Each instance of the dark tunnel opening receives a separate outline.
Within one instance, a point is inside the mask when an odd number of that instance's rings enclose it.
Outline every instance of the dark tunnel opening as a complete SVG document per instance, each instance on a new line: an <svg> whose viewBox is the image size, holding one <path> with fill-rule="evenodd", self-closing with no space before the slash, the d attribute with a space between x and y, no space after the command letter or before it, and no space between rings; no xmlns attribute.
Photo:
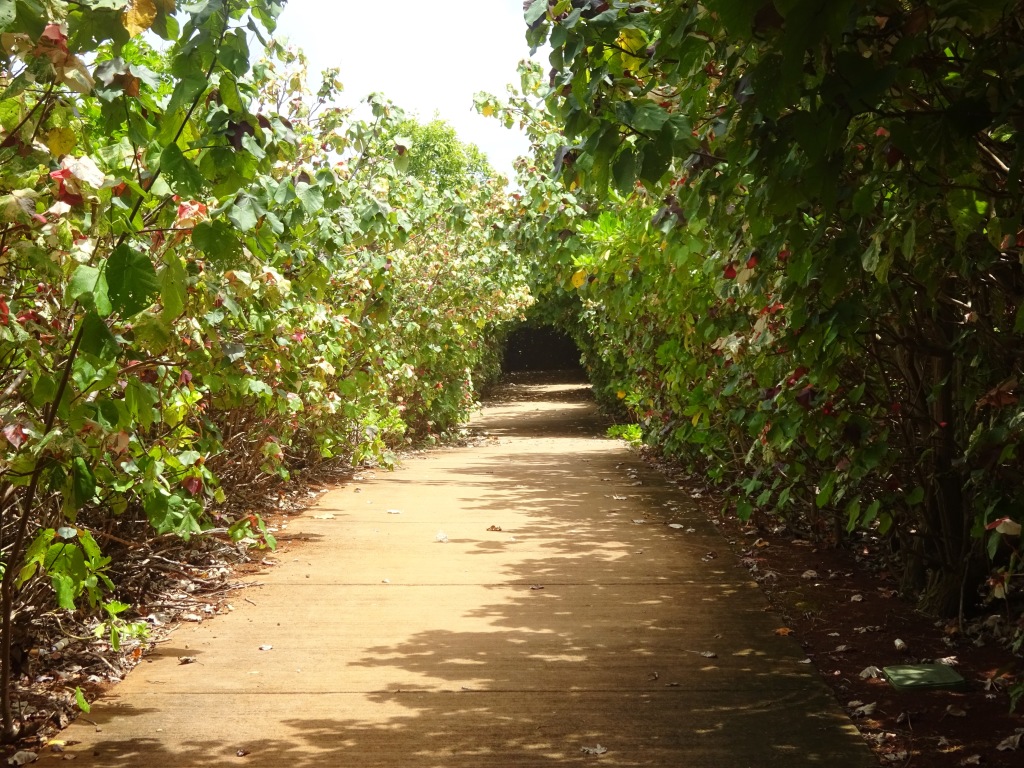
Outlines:
<svg viewBox="0 0 1024 768"><path fill-rule="evenodd" d="M573 339L567 334L551 326L522 326L511 333L506 342L502 368L505 373L536 371L566 371L583 372L580 360L581 354Z"/></svg>

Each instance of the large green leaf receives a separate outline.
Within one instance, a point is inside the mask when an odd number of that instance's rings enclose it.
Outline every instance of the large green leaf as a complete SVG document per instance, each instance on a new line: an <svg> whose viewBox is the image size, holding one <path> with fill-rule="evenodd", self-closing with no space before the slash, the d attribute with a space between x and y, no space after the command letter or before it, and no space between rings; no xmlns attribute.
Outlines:
<svg viewBox="0 0 1024 768"><path fill-rule="evenodd" d="M15 20L17 11L15 0L0 0L0 31L6 30Z"/></svg>
<svg viewBox="0 0 1024 768"><path fill-rule="evenodd" d="M322 209L324 204L324 196L322 191L319 187L303 182L299 182L295 187L296 194L305 212L309 215L314 215Z"/></svg>
<svg viewBox="0 0 1024 768"><path fill-rule="evenodd" d="M188 275L180 258L175 252L171 252L166 256L167 262L160 274L160 294L163 307L162 318L167 322L174 320L184 311L187 292L187 283Z"/></svg>
<svg viewBox="0 0 1024 768"><path fill-rule="evenodd" d="M78 510L94 497L96 491L95 478L84 458L77 457L72 460L70 478L70 503Z"/></svg>
<svg viewBox="0 0 1024 768"><path fill-rule="evenodd" d="M548 7L548 0L533 0L529 7L525 11L524 17L527 24L531 25L545 15Z"/></svg>
<svg viewBox="0 0 1024 768"><path fill-rule="evenodd" d="M229 263L231 259L241 253L241 246L236 232L225 222L221 220L199 222L193 230L191 236L193 245L207 256L221 263Z"/></svg>
<svg viewBox="0 0 1024 768"><path fill-rule="evenodd" d="M105 323L96 312L90 311L83 317L81 330L82 338L80 346L82 351L108 361L116 358L120 348L119 344Z"/></svg>
<svg viewBox="0 0 1024 768"><path fill-rule="evenodd" d="M131 317L150 306L160 287L155 268L147 256L125 245L120 245L107 260L106 271L110 299L114 309L124 317Z"/></svg>
<svg viewBox="0 0 1024 768"><path fill-rule="evenodd" d="M254 228L258 222L260 217L264 215L266 211L258 200L251 195L243 192L236 199L229 209L227 215L230 221L241 231L248 231Z"/></svg>
<svg viewBox="0 0 1024 768"><path fill-rule="evenodd" d="M205 186L205 180L196 165L185 156L177 145L172 143L165 148L161 155L160 168L174 192L183 198L195 198L200 196Z"/></svg>
<svg viewBox="0 0 1024 768"><path fill-rule="evenodd" d="M108 316L113 309L109 298L107 281L103 271L99 268L83 264L77 267L68 284L65 291L65 302L70 303L77 301L87 308L94 309L102 317Z"/></svg>

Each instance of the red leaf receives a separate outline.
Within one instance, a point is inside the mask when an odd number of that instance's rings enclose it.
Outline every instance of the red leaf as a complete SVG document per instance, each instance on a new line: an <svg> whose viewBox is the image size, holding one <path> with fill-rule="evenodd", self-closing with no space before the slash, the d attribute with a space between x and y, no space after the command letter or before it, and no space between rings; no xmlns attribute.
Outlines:
<svg viewBox="0 0 1024 768"><path fill-rule="evenodd" d="M10 444L17 450L25 442L27 435L23 427L19 424L8 424L3 427L3 434Z"/></svg>
<svg viewBox="0 0 1024 768"><path fill-rule="evenodd" d="M746 261L746 266L748 269L752 269L757 266L758 261L757 256L753 255Z"/></svg>
<svg viewBox="0 0 1024 768"><path fill-rule="evenodd" d="M737 274L734 264L731 262L724 268L724 279L734 279Z"/></svg>
<svg viewBox="0 0 1024 768"><path fill-rule="evenodd" d="M45 41L59 48L67 53L67 37L59 24L51 23L45 27L43 32L40 37L40 42Z"/></svg>
<svg viewBox="0 0 1024 768"><path fill-rule="evenodd" d="M203 481L201 478L192 476L185 478L182 482L182 487L193 496L196 496L203 491Z"/></svg>

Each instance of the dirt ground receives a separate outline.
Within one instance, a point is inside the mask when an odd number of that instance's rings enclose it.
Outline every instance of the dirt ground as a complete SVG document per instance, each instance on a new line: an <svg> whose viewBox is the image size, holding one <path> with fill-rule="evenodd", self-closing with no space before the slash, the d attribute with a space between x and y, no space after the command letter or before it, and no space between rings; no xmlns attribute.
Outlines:
<svg viewBox="0 0 1024 768"><path fill-rule="evenodd" d="M1011 715L1007 687L1024 672L1021 658L1006 649L1007 618L996 610L977 612L962 629L956 621L936 621L917 612L912 604L899 596L894 575L879 564L880 554L862 547L859 551L820 549L812 543L781 532L774 534L722 516L718 524L744 562L842 704L878 704L871 715L854 719L857 726L884 765L944 767L975 765L1018 767L1024 760L1024 738L1016 749L1009 747L1024 730L1024 703ZM930 661L946 659L967 682L967 690L899 693L880 678L860 676L868 668ZM818 575L807 579L808 571Z"/></svg>

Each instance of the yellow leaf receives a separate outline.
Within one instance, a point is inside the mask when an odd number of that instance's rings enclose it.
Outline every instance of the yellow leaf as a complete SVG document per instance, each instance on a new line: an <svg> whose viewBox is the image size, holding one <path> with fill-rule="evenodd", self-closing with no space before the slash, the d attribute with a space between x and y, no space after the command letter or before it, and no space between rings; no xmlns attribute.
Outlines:
<svg viewBox="0 0 1024 768"><path fill-rule="evenodd" d="M578 289L586 282L587 278L587 274L586 270L581 269L572 275L571 282L572 286Z"/></svg>
<svg viewBox="0 0 1024 768"><path fill-rule="evenodd" d="M640 30L634 29L623 29L620 33L616 41L617 45L624 51L636 58L642 58L647 47L647 41L645 35Z"/></svg>
<svg viewBox="0 0 1024 768"><path fill-rule="evenodd" d="M485 105L482 110L483 116L488 117L493 116L496 112L495 108L491 105Z"/></svg>
<svg viewBox="0 0 1024 768"><path fill-rule="evenodd" d="M622 390L617 390L617 395L618 399L624 399L626 396L626 392Z"/></svg>
<svg viewBox="0 0 1024 768"><path fill-rule="evenodd" d="M59 127L51 130L46 134L45 143L53 155L59 157L70 152L76 146L77 140L75 132L69 128L65 127Z"/></svg>
<svg viewBox="0 0 1024 768"><path fill-rule="evenodd" d="M131 5L122 13L122 23L130 36L134 37L149 29L155 21L157 14L157 10L154 0L131 0Z"/></svg>

